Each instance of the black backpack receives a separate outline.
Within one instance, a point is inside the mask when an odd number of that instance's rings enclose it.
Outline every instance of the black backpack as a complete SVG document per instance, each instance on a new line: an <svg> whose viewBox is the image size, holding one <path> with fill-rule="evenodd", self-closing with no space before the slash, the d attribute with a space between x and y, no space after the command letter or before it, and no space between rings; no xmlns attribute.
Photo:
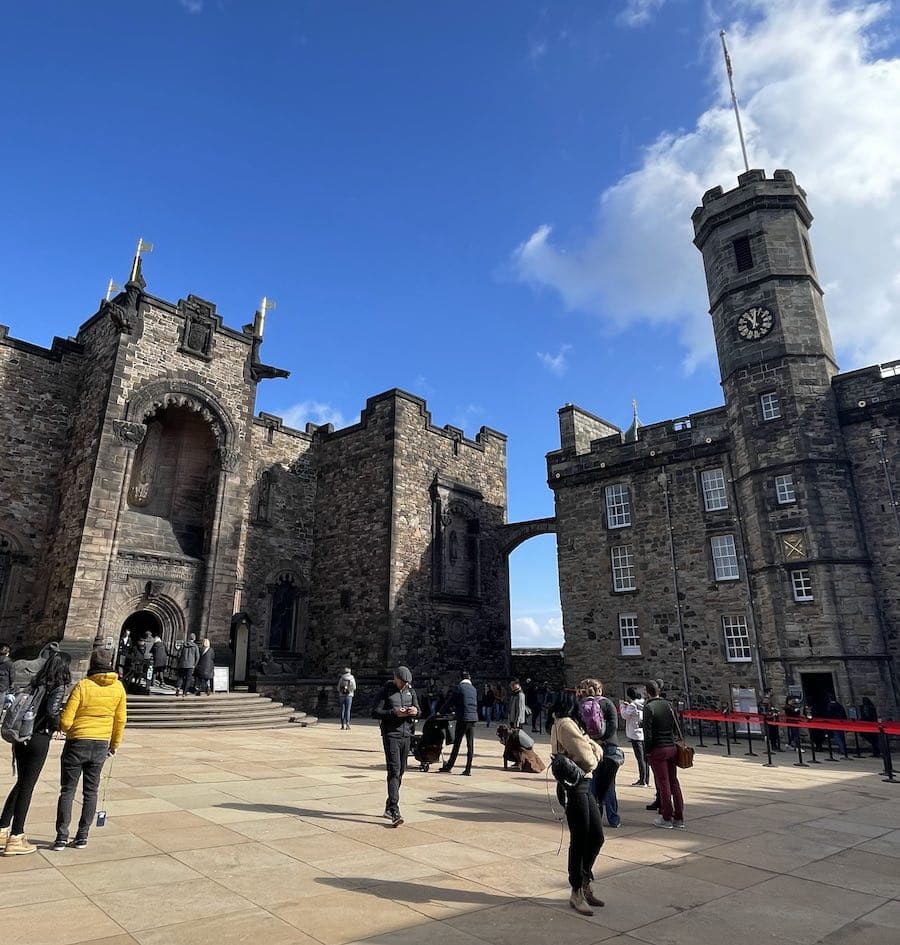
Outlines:
<svg viewBox="0 0 900 945"><path fill-rule="evenodd" d="M12 701L4 712L0 724L0 738L14 745L27 743L34 733L34 728L38 712L45 694L44 686L39 686L35 689L27 688L15 693Z"/></svg>

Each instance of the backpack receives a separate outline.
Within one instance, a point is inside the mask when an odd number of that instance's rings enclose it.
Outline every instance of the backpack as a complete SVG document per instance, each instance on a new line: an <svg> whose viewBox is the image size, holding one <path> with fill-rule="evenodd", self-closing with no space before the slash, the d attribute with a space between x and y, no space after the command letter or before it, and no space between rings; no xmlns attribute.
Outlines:
<svg viewBox="0 0 900 945"><path fill-rule="evenodd" d="M551 772L557 782L565 787L570 788L575 787L584 779L585 775L581 768L571 759L561 752L552 756L551 767Z"/></svg>
<svg viewBox="0 0 900 945"><path fill-rule="evenodd" d="M45 694L44 686L39 686L36 690L26 689L15 693L12 701L4 713L0 725L0 736L4 740L13 744L24 744L32 737L37 714Z"/></svg>
<svg viewBox="0 0 900 945"><path fill-rule="evenodd" d="M581 722L588 736L596 741L602 741L606 730L606 725L599 698L595 697L588 697L581 702L580 713Z"/></svg>

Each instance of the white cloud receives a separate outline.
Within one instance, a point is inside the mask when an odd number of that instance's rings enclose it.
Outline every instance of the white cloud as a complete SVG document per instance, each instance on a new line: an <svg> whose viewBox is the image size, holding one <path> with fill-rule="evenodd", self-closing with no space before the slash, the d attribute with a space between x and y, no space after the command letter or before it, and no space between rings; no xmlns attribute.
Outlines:
<svg viewBox="0 0 900 945"><path fill-rule="evenodd" d="M320 425L331 423L337 428L344 427L348 423L339 409L328 403L308 400L289 407L283 411L282 418L285 425L293 428L302 430L308 421Z"/></svg>
<svg viewBox="0 0 900 945"><path fill-rule="evenodd" d="M512 646L517 647L562 647L564 639L561 613L552 616L540 623L533 617L529 616L513 618L511 624Z"/></svg>
<svg viewBox="0 0 900 945"><path fill-rule="evenodd" d="M179 4L190 14L195 15L202 13L204 4L204 0L178 0Z"/></svg>
<svg viewBox="0 0 900 945"><path fill-rule="evenodd" d="M480 405L473 403L457 406L450 424L466 432L470 426L483 416L484 412L484 408Z"/></svg>
<svg viewBox="0 0 900 945"><path fill-rule="evenodd" d="M562 344L559 349L557 354L553 355L545 352L537 352L537 357L551 373L561 377L566 373L568 366L566 357L567 353L571 348L571 344Z"/></svg>
<svg viewBox="0 0 900 945"><path fill-rule="evenodd" d="M617 17L618 21L628 26L633 27L643 26L649 22L657 11L661 8L666 0L625 0L624 7Z"/></svg>
<svg viewBox="0 0 900 945"><path fill-rule="evenodd" d="M811 234L819 273L826 285L826 301L833 337L844 369L900 356L900 58L880 58L888 4L871 0L736 0L728 5L735 18L727 27L752 167L792 169L807 192L815 220ZM718 184L731 189L742 166L718 39L710 23L710 71L719 95L688 132L665 132L644 152L642 166L600 194L592 236L569 246L544 223L515 250L513 258L521 280L556 290L569 308L599 314L614 330L638 323L677 325L684 347L686 368L713 355L701 258L692 244L691 214L704 191Z"/></svg>

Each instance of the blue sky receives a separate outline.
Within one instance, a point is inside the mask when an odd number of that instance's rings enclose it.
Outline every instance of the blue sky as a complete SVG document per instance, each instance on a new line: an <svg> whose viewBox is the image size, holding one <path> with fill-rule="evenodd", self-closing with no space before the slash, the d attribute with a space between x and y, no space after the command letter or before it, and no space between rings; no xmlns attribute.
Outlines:
<svg viewBox="0 0 900 945"><path fill-rule="evenodd" d="M699 256L690 244L690 211L708 186L733 184L740 167L717 46L719 27L728 28L754 166L793 168L811 196L818 263L837 304L828 308L844 368L900 356L897 253L900 212L898 15L896 4L818 0L641 0L600 2L317 0L296 3L223 0L147 0L143 4L40 2L7 6L0 43L5 99L0 166L6 224L0 232L0 321L17 337L45 345L92 314L110 276L123 282L138 235L157 245L144 264L150 292L173 301L191 292L214 301L229 325L245 324L264 293L279 303L267 322L266 359L292 370L291 379L261 384L257 407L291 419L352 423L368 396L397 385L426 397L436 423L460 425L472 436L483 423L509 435L509 520L553 514L543 455L558 446L557 408L572 401L624 426L634 396L646 423L720 403ZM514 639L520 643L561 641L554 540L546 537L522 545L511 560ZM856 218L873 237L846 247L846 230ZM872 325L861 333L855 314L862 304Z"/></svg>

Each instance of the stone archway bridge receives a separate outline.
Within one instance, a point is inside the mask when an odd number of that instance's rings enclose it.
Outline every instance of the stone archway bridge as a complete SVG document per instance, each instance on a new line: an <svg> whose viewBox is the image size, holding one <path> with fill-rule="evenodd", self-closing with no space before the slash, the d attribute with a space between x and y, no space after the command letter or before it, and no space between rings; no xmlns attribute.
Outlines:
<svg viewBox="0 0 900 945"><path fill-rule="evenodd" d="M507 556L524 541L541 534L556 534L556 522L555 517L550 517L507 524L501 527L498 533L500 550Z"/></svg>

